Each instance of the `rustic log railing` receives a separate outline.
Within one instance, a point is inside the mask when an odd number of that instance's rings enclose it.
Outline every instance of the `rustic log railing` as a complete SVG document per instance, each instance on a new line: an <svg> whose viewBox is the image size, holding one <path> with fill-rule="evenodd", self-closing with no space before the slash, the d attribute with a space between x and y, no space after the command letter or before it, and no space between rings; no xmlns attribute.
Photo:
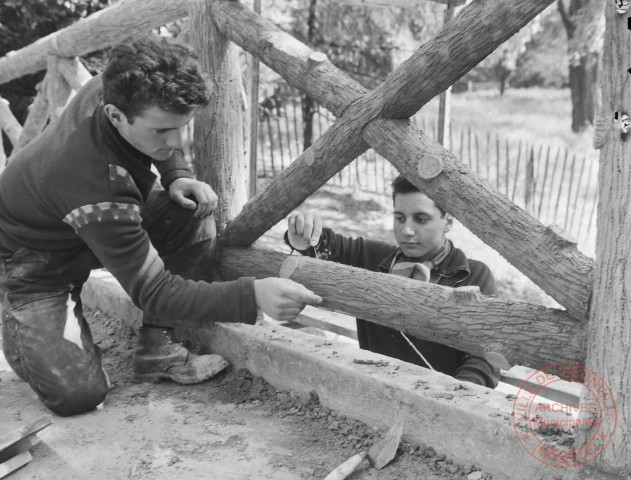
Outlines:
<svg viewBox="0 0 631 480"><path fill-rule="evenodd" d="M549 5L554 0L480 1L469 3L433 40L424 44L381 85L370 93L331 64L322 53L315 52L262 17L231 0L125 0L0 59L0 84L48 67L24 126L19 126L0 98L0 124L17 152L59 114L71 94L90 78L76 57L103 48L173 20L189 16L194 25L188 34L215 83L215 102L196 119L198 172L220 193L219 226L223 247L245 247L252 243L370 146L390 161L414 183L559 302L567 311L484 297L478 295L400 279L388 278L338 265L248 248L224 248L219 261L222 276L227 279L245 275L266 276L282 274L300 281L325 297L325 307L384 324L474 353L500 352L513 362L535 367L557 362L582 363L587 351L587 317L590 307L594 261L578 252L575 244L554 226L546 227L498 193L442 147L408 124L406 119L468 71ZM233 89L239 78L232 42L251 53L338 117L338 121L264 190L245 205L246 175L243 171L242 132ZM590 357L605 365L605 332L621 330L593 324L596 314L592 312L591 330L601 333L598 345L591 341ZM388 317L378 310L396 308L386 298L406 291L409 306ZM607 271L600 269L598 285L605 286ZM406 1L375 0L372 4L400 4ZM597 307L604 312L608 300L605 294ZM628 411L628 398L622 396L620 408ZM614 24L611 4L608 22ZM336 289L329 285L330 278L335 278ZM210 134L216 135L212 141L203 138ZM426 171L427 161L435 172ZM224 146L213 150L215 142Z"/></svg>
<svg viewBox="0 0 631 480"><path fill-rule="evenodd" d="M147 0L127 0L82 20L39 41L0 60L0 83L41 68L45 58L49 69L26 125L30 138L42 129L47 118L54 118L67 100L71 90L80 87L88 77L76 59L63 59L60 55L77 55L109 44L120 38L113 34L116 25L132 26L136 32L189 14L194 24L189 33L193 43L200 52L203 66L216 76L214 103L198 117L196 124L199 152L197 169L200 176L213 184L220 194L219 225L225 246L247 246L280 220L361 153L372 146L437 201L563 305L574 318L584 319L589 301L592 261L579 253L576 247L511 203L439 145L429 140L404 121L385 117L408 117L449 84L465 73L549 4L550 0L514 3L475 2L469 5L432 41L426 43L381 86L370 93L336 68L323 56L282 31L272 23L236 2L195 0L187 2L155 3L149 9ZM226 72L227 66L235 64L235 55L228 38L279 72L291 84L306 92L341 119L333 126L260 194L255 197L238 213L246 198L245 177L236 175L244 168L234 168L230 162L207 162L208 158L239 158L239 142L234 135L240 115L235 115L236 90L229 92L226 88L234 87L238 71ZM429 154L440 157L444 171L434 179L423 179L418 170L418 159ZM81 37L86 31L99 40L86 47ZM124 5L138 13L131 19L122 13ZM477 209L470 209L472 194L477 200ZM580 339L585 334L579 322L576 326ZM424 71L441 72L434 76L422 75ZM46 106L49 116L42 115L40 109ZM17 150L26 142L20 139ZM233 112L226 122L226 112Z"/></svg>

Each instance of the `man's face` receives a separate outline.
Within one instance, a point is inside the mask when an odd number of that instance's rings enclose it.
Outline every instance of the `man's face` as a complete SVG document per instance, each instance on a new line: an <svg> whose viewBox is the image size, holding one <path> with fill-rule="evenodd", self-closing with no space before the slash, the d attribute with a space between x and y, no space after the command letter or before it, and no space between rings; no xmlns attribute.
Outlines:
<svg viewBox="0 0 631 480"><path fill-rule="evenodd" d="M126 116L112 105L107 105L110 109L108 116L123 138L135 148L145 154L158 161L163 161L169 159L175 149L181 149L181 129L193 119L194 112L188 115L184 115L167 112L156 106L148 107L133 119L131 124Z"/></svg>
<svg viewBox="0 0 631 480"><path fill-rule="evenodd" d="M449 213L442 217L440 211L432 200L420 192L398 193L394 201L394 211L393 228L396 240L404 255L411 258L418 258L424 260L430 259L444 243L446 232L451 229L452 219Z"/></svg>

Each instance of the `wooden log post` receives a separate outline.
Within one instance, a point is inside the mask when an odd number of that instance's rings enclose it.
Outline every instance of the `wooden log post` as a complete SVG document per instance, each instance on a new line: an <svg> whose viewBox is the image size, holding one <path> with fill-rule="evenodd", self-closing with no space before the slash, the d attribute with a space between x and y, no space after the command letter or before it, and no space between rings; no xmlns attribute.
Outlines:
<svg viewBox="0 0 631 480"><path fill-rule="evenodd" d="M37 94L34 100L28 108L29 112L23 127L22 133L19 138L17 146L13 150L11 157L43 131L49 119L49 105L46 85L48 81L48 76L45 76L43 80L36 86Z"/></svg>
<svg viewBox="0 0 631 480"><path fill-rule="evenodd" d="M49 117L51 122L57 119L61 114L72 93L72 89L59 70L58 65L60 58L54 55L49 55L47 65L47 71L46 94L48 98Z"/></svg>
<svg viewBox="0 0 631 480"><path fill-rule="evenodd" d="M631 202L631 134L622 132L614 123L614 111L631 114L631 85L627 71L631 65L631 50L629 44L631 33L627 27L627 15L617 14L614 2L608 2L605 7L606 27L603 54L603 64L601 85L604 114L609 121L605 132L600 132L599 192L594 291L588 333L587 367L600 376L611 389L616 408L611 408L611 401L605 402L604 408L599 412L601 416L610 415L617 409L617 422L602 422L601 431L594 429L580 430L579 444L587 443L594 434L603 435L603 443L609 442L595 462L603 469L627 479L631 476L631 379L629 373L629 348L631 336L631 296L629 289L631 282L631 256L627 253L631 240L631 218L628 213ZM584 411L582 417L589 417Z"/></svg>
<svg viewBox="0 0 631 480"><path fill-rule="evenodd" d="M219 204L215 214L219 232L223 231L227 223L233 219L247 201L248 162L244 154L241 74L237 47L223 34L217 28L209 7L215 0L191 0L189 14L191 25L191 43L198 53L202 67L210 76L212 84L211 103L195 115L195 167L198 179L210 183L219 197Z"/></svg>
<svg viewBox="0 0 631 480"><path fill-rule="evenodd" d="M77 56L73 58L59 58L57 62L57 69L71 88L76 92L93 77Z"/></svg>
<svg viewBox="0 0 631 480"><path fill-rule="evenodd" d="M187 15L187 3L183 0L125 0L116 3L69 26L40 39L35 42L0 59L0 84L46 68L47 57L52 54L62 57L75 57L106 48L120 42Z"/></svg>
<svg viewBox="0 0 631 480"><path fill-rule="evenodd" d="M22 132L22 126L14 116L9 106L9 102L7 100L0 97L0 130L4 131L14 147L17 145L20 136Z"/></svg>
<svg viewBox="0 0 631 480"><path fill-rule="evenodd" d="M409 117L456 79L463 75L547 6L552 0L510 3L498 1L474 2L469 5L432 40L427 42L379 87L351 104L338 107L343 113L343 117L331 127L263 192L254 198L224 234L227 244L244 246L250 244L283 218L337 173L368 148L360 134L363 127L371 120L379 116ZM213 9L213 14L223 31L246 50L255 48L248 38L241 45L227 24L230 20L228 10L238 14L237 8L229 8L235 3L222 0L213 4L222 7L224 15ZM275 69L280 60L281 44L268 45L276 60L270 66ZM338 93L348 82L338 70L337 80L333 88ZM306 88L305 82L292 76L286 78L290 84ZM310 76L312 82L319 82L321 78L315 68ZM327 105L313 91L306 91L320 104ZM239 23L241 29L248 28L248 24ZM441 72L435 76L427 72ZM326 75L330 79L330 67Z"/></svg>
<svg viewBox="0 0 631 480"><path fill-rule="evenodd" d="M508 301L481 295L477 287L454 289L391 275L386 275L343 265L300 256L290 256L254 248L242 249L230 248L223 251L220 261L220 274L227 280L250 274L262 279L280 273L281 277L294 279L324 298L324 302L317 307L344 313L403 331L409 334L446 344L473 354L482 355L488 352L499 352L511 363L537 368L556 362L582 362L585 350L585 334L583 326L564 311L518 302Z"/></svg>
<svg viewBox="0 0 631 480"><path fill-rule="evenodd" d="M428 195L439 205L445 208L490 246L507 257L512 264L547 292L569 311L576 319L586 319L591 294L591 281L595 262L576 249L576 243L555 229L546 227L511 202L488 182L477 175L451 153L422 132L417 130L405 120L376 119L366 126L363 135L377 153L387 158L413 183ZM440 159L442 173L434 178L423 176L419 167L426 163L428 158ZM472 197L475 201L475 208L471 208Z"/></svg>

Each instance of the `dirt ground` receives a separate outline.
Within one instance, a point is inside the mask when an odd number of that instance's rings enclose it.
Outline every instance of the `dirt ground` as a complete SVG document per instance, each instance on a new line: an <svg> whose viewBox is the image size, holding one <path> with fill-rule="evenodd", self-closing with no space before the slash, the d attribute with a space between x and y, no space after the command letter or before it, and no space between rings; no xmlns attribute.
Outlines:
<svg viewBox="0 0 631 480"><path fill-rule="evenodd" d="M261 379L244 370L236 371L229 369L211 381L194 386L181 386L168 382L157 384L136 384L131 381L131 356L135 339L134 332L120 320L92 311L87 314L96 343L104 350L104 365L113 383L113 388L102 407L91 413L69 418L53 415L53 424L40 433L41 442L32 449L33 461L10 476L12 480L39 479L188 479L206 478L221 479L324 479L331 470L354 454L366 449L385 432L377 432L362 424L321 406L315 394L309 398L300 398L294 392L278 391ZM473 465L459 465L429 447L402 443L394 461L380 471L372 469L366 460L349 478L392 480L415 479L437 480L490 478ZM16 377L0 356L0 434L16 430L39 416L49 414L27 384Z"/></svg>

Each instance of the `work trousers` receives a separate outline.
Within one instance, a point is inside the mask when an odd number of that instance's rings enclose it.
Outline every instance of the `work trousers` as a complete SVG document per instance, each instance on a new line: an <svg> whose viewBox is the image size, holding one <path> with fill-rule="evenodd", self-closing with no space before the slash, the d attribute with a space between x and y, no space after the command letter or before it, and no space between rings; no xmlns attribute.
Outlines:
<svg viewBox="0 0 631 480"><path fill-rule="evenodd" d="M91 410L102 403L109 389L109 381L101 366L101 351L93 342L89 327L83 315L80 292L91 270L102 267L92 252L85 246L62 251L42 251L24 247L14 248L8 246L11 242L0 233L0 302L2 310L3 351L8 363L17 375L28 383L48 408L62 416L77 414ZM167 270L189 279L211 281L215 280L215 225L213 215L201 221L193 217L194 211L181 208L170 200L166 191L157 188L151 192L141 211L142 225L165 264ZM144 316L143 323L160 325L160 319Z"/></svg>

